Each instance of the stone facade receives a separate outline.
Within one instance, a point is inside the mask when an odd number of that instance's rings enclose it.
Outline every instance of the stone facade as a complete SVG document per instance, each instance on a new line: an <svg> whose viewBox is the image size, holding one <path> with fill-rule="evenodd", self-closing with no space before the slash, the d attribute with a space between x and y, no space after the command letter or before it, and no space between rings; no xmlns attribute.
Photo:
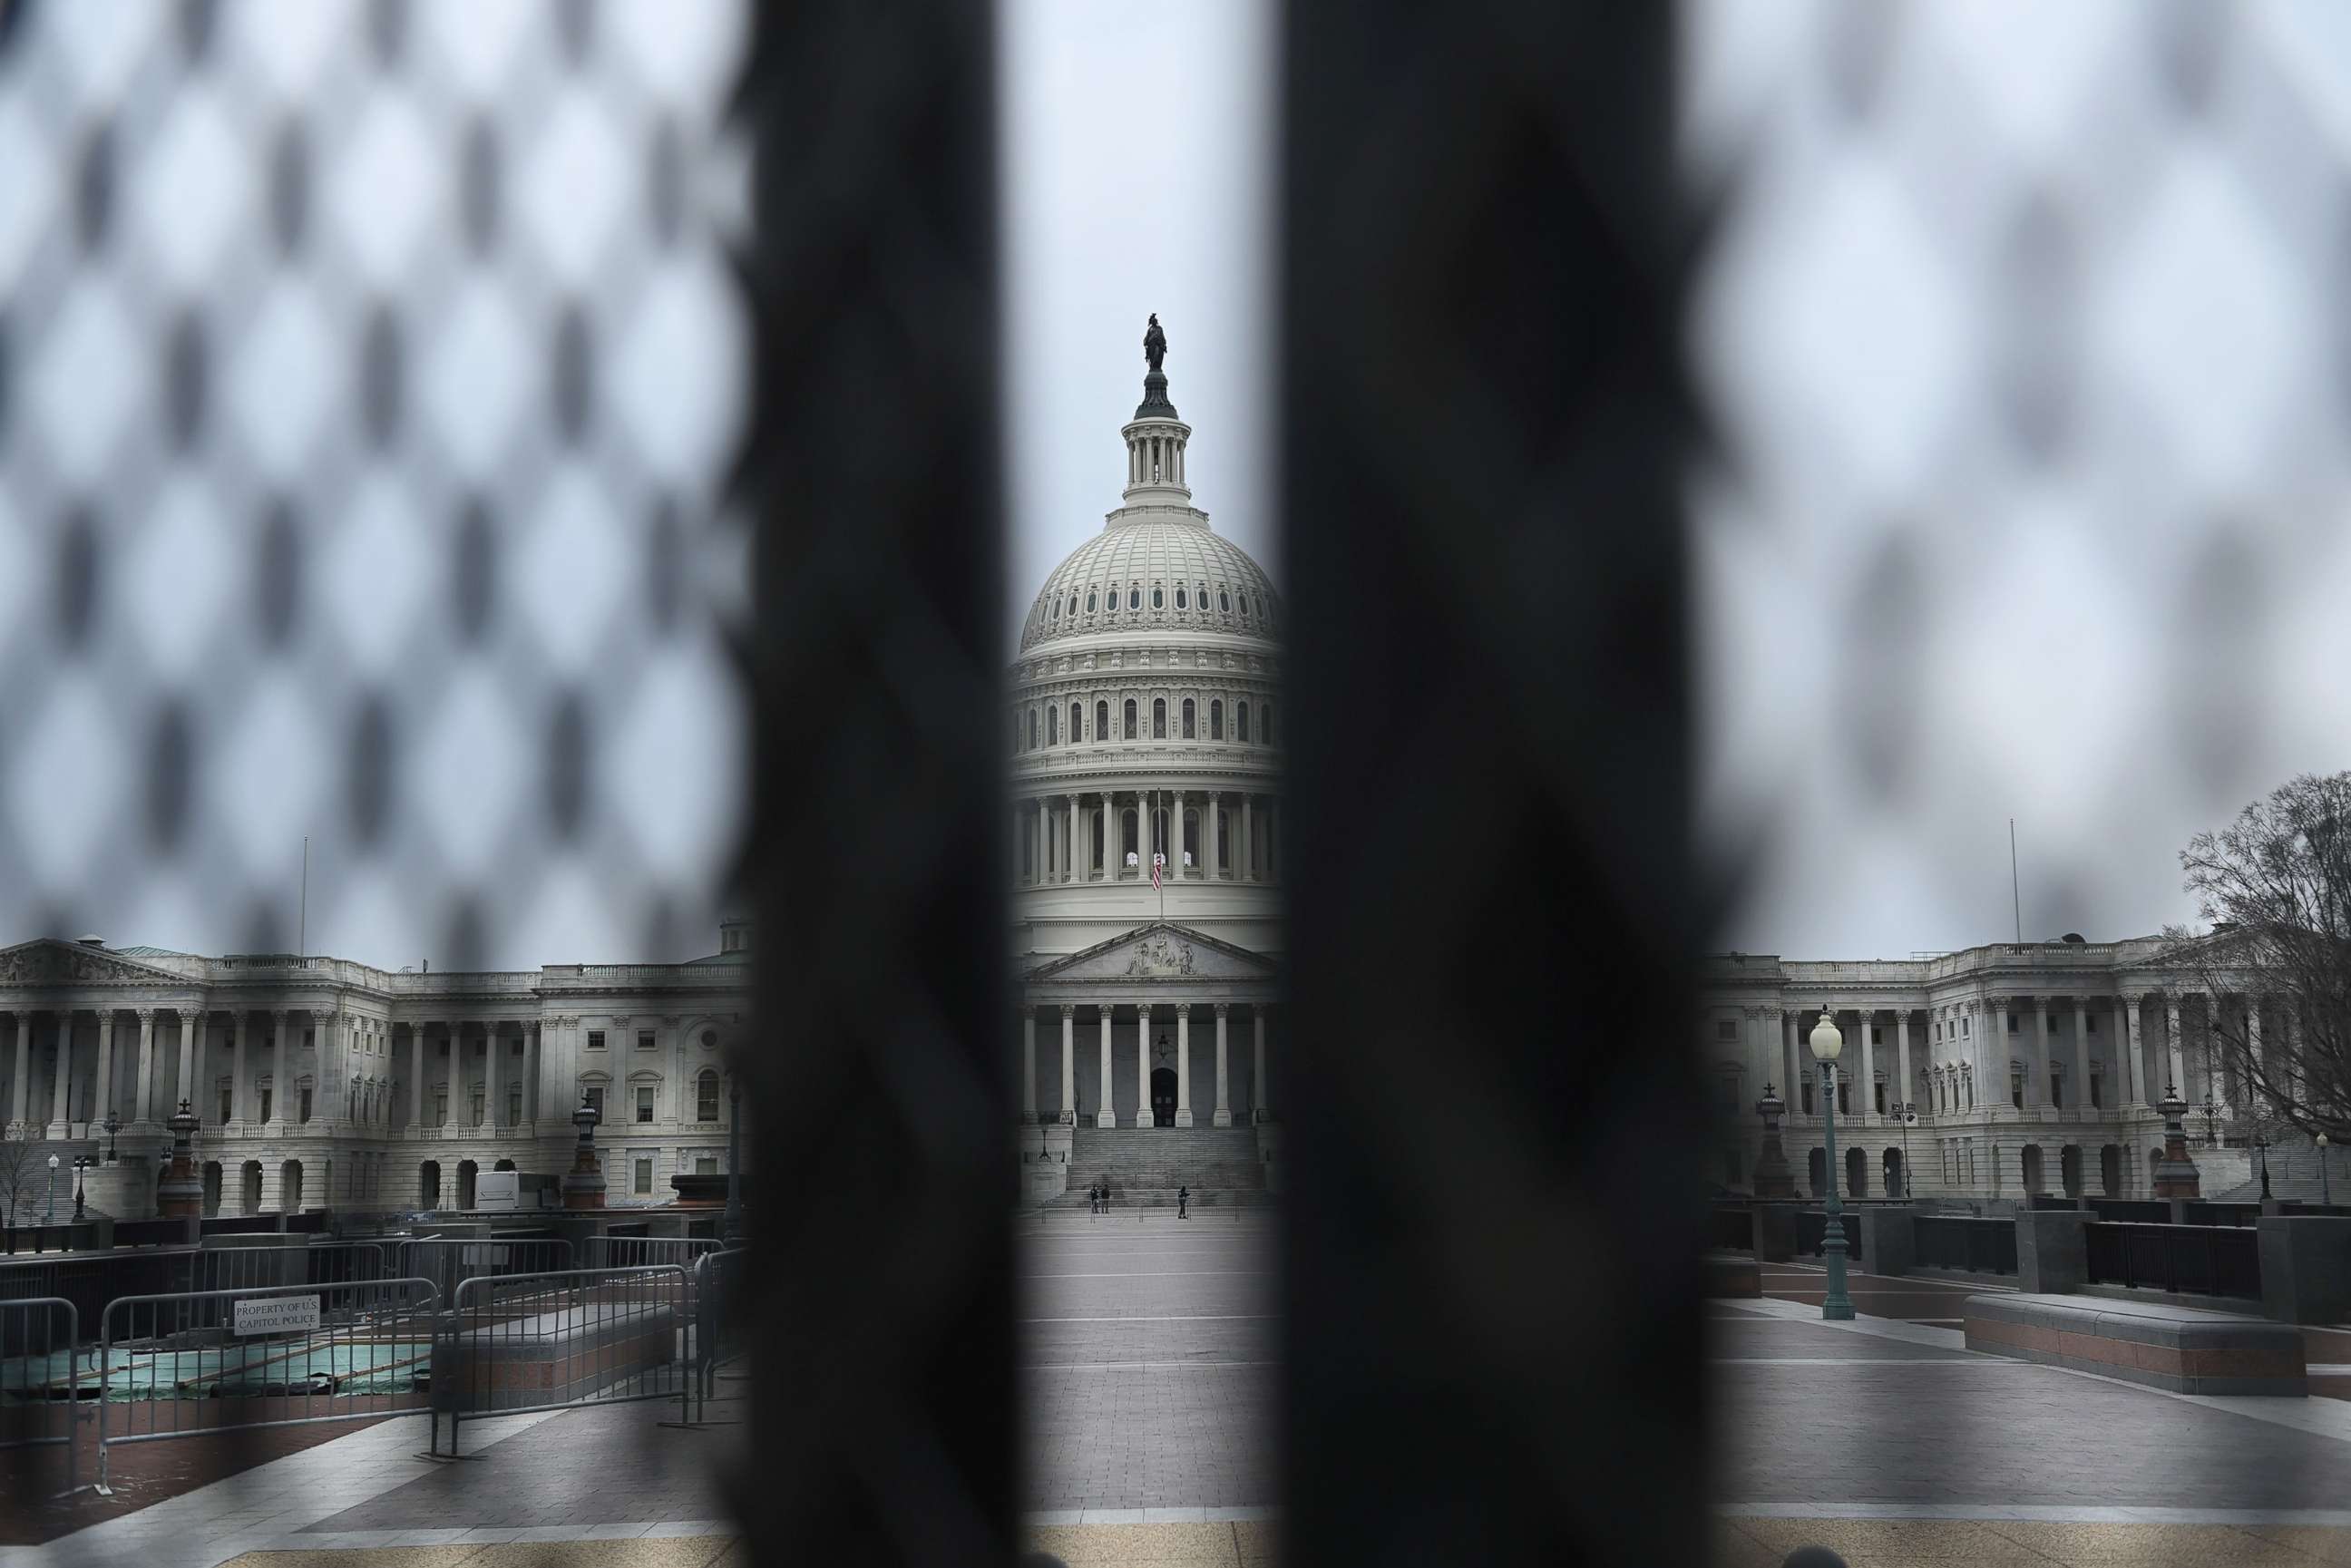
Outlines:
<svg viewBox="0 0 2351 1568"><path fill-rule="evenodd" d="M2165 967L2166 943L2153 936L2098 945L2081 941L1993 945L1902 960L1816 963L1737 953L1705 961L1699 1042L1705 1092L1719 1130L1708 1173L1717 1186L1750 1191L1764 1133L1754 1108L1770 1084L1788 1103L1782 1135L1802 1196L1820 1190L1823 1118L1807 1037L1824 1007L1844 1031L1836 1120L1840 1193L1867 1197L1898 1194L1906 1168L1915 1195L2017 1199L2032 1194L2150 1197L2165 1131L2158 1105L2170 1085L2189 1103L2189 1150L2197 1161L2243 1172L2247 1093L2207 1034L2212 1019L2252 1019L2254 1038L2292 1051L2292 1023L2273 1001L2246 990L2214 996Z"/></svg>
<svg viewBox="0 0 2351 1568"><path fill-rule="evenodd" d="M730 921L714 956L676 965L559 965L517 972L394 972L340 958L278 954L203 956L145 947L109 948L96 938L37 940L0 951L0 1075L9 1137L38 1140L62 1155L117 1154L89 1180L89 1202L120 1218L151 1216L171 1144L167 1122L183 1100L198 1120L194 1151L207 1215L326 1208L398 1209L468 1207L475 1173L502 1167L555 1176L572 1163L572 1113L587 1095L602 1103L598 1142L613 1207L667 1203L672 1175L726 1169L727 1053L747 1028L750 925Z"/></svg>

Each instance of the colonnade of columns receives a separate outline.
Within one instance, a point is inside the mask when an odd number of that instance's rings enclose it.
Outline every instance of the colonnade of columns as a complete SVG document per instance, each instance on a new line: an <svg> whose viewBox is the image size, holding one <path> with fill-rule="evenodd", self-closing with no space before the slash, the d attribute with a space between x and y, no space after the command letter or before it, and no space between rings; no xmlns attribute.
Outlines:
<svg viewBox="0 0 2351 1568"><path fill-rule="evenodd" d="M1252 1031L1251 1113L1261 1119L1270 1112L1268 1092L1268 1006L1220 1001L1159 1003L1140 1000L1134 1005L1136 1023L1136 1098L1123 1124L1113 1100L1113 1013L1120 1003L1057 1003L1061 1024L1060 1119L1072 1123L1076 1118L1077 1015L1081 1006L1092 1005L1098 1015L1099 1061L1096 1080L1098 1104L1092 1120L1097 1127L1148 1127L1156 1124L1152 1100L1152 1031L1158 1009L1172 1010L1176 1023L1174 1126L1196 1125L1191 1083L1190 1030L1196 1011L1212 1016L1215 1032L1214 1102L1208 1116L1213 1126L1234 1125L1230 1076L1230 1015L1236 1004L1249 1009ZM1037 1009L1023 1004L1021 1124L1035 1124L1041 1120L1037 1088Z"/></svg>
<svg viewBox="0 0 2351 1568"><path fill-rule="evenodd" d="M1012 820L1013 861L1022 885L1149 880L1152 853L1164 852L1169 857L1165 880L1267 882L1274 879L1274 797L1254 792L1212 791L1191 793L1173 789L1134 791L1058 792L1016 800ZM1125 827L1131 817L1139 824L1131 841ZM1197 818L1196 825L1186 822L1187 811Z"/></svg>
<svg viewBox="0 0 2351 1568"><path fill-rule="evenodd" d="M118 1009L22 1008L0 1011L0 1019L11 1025L8 1070L0 1083L5 1093L5 1122L11 1132L60 1138L88 1134L112 1113L126 1126L137 1128L162 1123L176 1109L172 1095L186 1096L193 1081L193 1044L204 1027L203 1012L147 1006ZM158 1062L158 1020L179 1033L178 1071L167 1083ZM135 1043L122 1020L125 1014L137 1025Z"/></svg>
<svg viewBox="0 0 2351 1568"><path fill-rule="evenodd" d="M1839 1114L1877 1115L1880 1082L1887 1116L1905 1102L1916 1104L1921 1119L1997 1109L2091 1113L2158 1105L2169 1087L2191 1103L2207 1099L2223 1120L2252 1101L2253 1076L2269 1075L2274 1087L2299 1093L2299 1036L2294 1019L2271 998L2163 991L2116 993L2000 993L1917 1009L1830 1005L1844 1039L1839 1079L1859 1084L1838 1107ZM1750 1027L1777 1018L1784 1031L1777 1049L1750 1054L1752 1070L1782 1078L1791 1113L1817 1113L1803 1087L1819 1083L1807 1040L1819 1009L1748 1009ZM2215 1023L2228 1014L2248 1060L2231 1061ZM1892 1014L1893 1072L1881 1080L1883 1021ZM1914 1070L1911 1030L1918 1022L1920 1056ZM2283 1067L2263 1054L2283 1045ZM2264 1013L2275 1014L2266 1037Z"/></svg>
<svg viewBox="0 0 2351 1568"><path fill-rule="evenodd" d="M522 1062L514 1078L507 1078L508 1020L480 1020L483 1068L478 1078L468 1070L468 1020L429 1019L411 1021L411 1066L406 1083L408 1108L404 1128L412 1134L451 1126L489 1129L530 1125L540 1118L543 1036L540 1019L519 1021ZM437 1095L429 1122L425 1098L428 1078ZM482 1093L481 1112L477 1121L470 1096L477 1086ZM436 1069L429 1064L441 1060L434 1045L445 1045L446 1066ZM508 1087L518 1090L519 1105L514 1104ZM607 1120L615 1117L616 1107L606 1106ZM429 1038L434 1029L443 1031L439 1041Z"/></svg>

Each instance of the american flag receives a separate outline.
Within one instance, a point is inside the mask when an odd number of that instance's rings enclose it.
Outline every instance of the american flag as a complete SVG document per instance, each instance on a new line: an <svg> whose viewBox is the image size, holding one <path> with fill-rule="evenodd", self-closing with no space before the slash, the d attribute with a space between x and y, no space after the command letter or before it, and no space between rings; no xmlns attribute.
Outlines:
<svg viewBox="0 0 2351 1568"><path fill-rule="evenodd" d="M1152 864L1152 882L1155 890L1162 888L1162 876L1166 859L1163 852L1154 855Z"/></svg>

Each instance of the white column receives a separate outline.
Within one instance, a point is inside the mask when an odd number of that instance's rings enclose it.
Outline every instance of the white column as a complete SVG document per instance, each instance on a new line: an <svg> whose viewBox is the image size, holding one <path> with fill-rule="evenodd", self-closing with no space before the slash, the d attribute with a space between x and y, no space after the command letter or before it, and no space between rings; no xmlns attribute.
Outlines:
<svg viewBox="0 0 2351 1568"><path fill-rule="evenodd" d="M67 1124L69 1109L69 1088L72 1062L73 1009L62 1009L57 1013L57 1040L51 1087L52 1110L50 1136L62 1138L68 1135Z"/></svg>
<svg viewBox="0 0 2351 1568"><path fill-rule="evenodd" d="M33 1044L32 1033L33 1015L30 1010L19 1009L14 1014L15 1025L14 1059L11 1071L12 1087L8 1111L8 1124L11 1130L19 1130L34 1122L28 1099L30 1089L28 1071Z"/></svg>
<svg viewBox="0 0 2351 1568"><path fill-rule="evenodd" d="M349 1104L346 1086L349 1078L338 1027L341 1015L330 1009L312 1011L316 1040L313 1103L313 1119L332 1124L337 1119L341 1108ZM288 1120L299 1118L298 1096L288 1103ZM357 1116L357 1106L350 1106L351 1115Z"/></svg>
<svg viewBox="0 0 2351 1568"><path fill-rule="evenodd" d="M1855 1133L1867 1125L1866 1118L1873 1113L1875 1103L1875 1068L1873 1037L1875 1009L1859 1009L1859 1032L1861 1050L1861 1074L1853 1097Z"/></svg>
<svg viewBox="0 0 2351 1568"><path fill-rule="evenodd" d="M1033 1125L1038 1122L1036 1086L1036 1020L1033 1006L1021 1009L1024 1038L1020 1121L1023 1125Z"/></svg>
<svg viewBox="0 0 2351 1568"><path fill-rule="evenodd" d="M524 1042L526 1057L523 1080L524 1099L523 1122L526 1126L536 1124L542 1103L541 1092L545 1054L543 1036L545 1020L535 1019L525 1022L524 1029Z"/></svg>
<svg viewBox="0 0 2351 1568"><path fill-rule="evenodd" d="M1106 1002L1099 1006L1100 1040L1098 1105L1095 1120L1098 1127L1109 1128L1116 1125L1113 1102L1113 1007Z"/></svg>
<svg viewBox="0 0 2351 1568"><path fill-rule="evenodd" d="M1889 1095L1889 1107L1897 1109L1900 1104L1909 1103L1908 1095L1914 1092L1907 1037L1908 1009L1905 1007L1896 1012L1898 1083L1896 1093ZM1909 1174L1906 1166L1906 1181Z"/></svg>
<svg viewBox="0 0 2351 1568"><path fill-rule="evenodd" d="M2175 993L2165 996L2168 1066L2168 1086L2186 1099L2186 1071L2182 1054L2179 997Z"/></svg>
<svg viewBox="0 0 2351 1568"><path fill-rule="evenodd" d="M1079 869L1081 861L1081 798L1074 793L1064 797L1066 807L1064 824L1065 849L1063 858L1061 882L1072 883L1080 880Z"/></svg>
<svg viewBox="0 0 2351 1568"><path fill-rule="evenodd" d="M1177 1099L1175 1124L1178 1127L1193 1126L1189 1088L1188 1049L1188 1019L1192 1004L1179 1001L1176 1008L1177 1026L1176 1045ZM1176 820L1180 824L1180 795L1178 795L1179 813Z"/></svg>
<svg viewBox="0 0 2351 1568"><path fill-rule="evenodd" d="M1241 862L1241 882L1253 882L1257 880L1251 797L1245 792L1241 797L1241 827L1238 858Z"/></svg>
<svg viewBox="0 0 2351 1568"><path fill-rule="evenodd" d="M2090 1065L2086 1025L2088 1013L2086 998L2076 996L2074 999L2076 1079L2073 1092L2074 1105L2077 1120L2089 1111ZM2088 1191L2088 1177L2085 1173L2084 1190Z"/></svg>
<svg viewBox="0 0 2351 1568"><path fill-rule="evenodd" d="M1205 875L1209 881L1221 879L1221 831L1220 812L1221 792L1210 792L1207 797L1207 825Z"/></svg>
<svg viewBox="0 0 2351 1568"><path fill-rule="evenodd" d="M1137 1025L1138 1103L1134 1126L1140 1128L1154 1126L1150 1100L1151 1072L1149 1062L1151 1005L1146 1001L1137 1004L1138 1021Z"/></svg>
<svg viewBox="0 0 2351 1568"><path fill-rule="evenodd" d="M499 1071L500 1044L497 1020L485 1020L485 1068L484 1071L485 1126L496 1128L503 1119Z"/></svg>
<svg viewBox="0 0 2351 1568"><path fill-rule="evenodd" d="M2127 1041L2128 1102L2132 1106L2144 1106L2150 1101L2144 1058L2138 998L2135 995L2117 998L2118 1037Z"/></svg>
<svg viewBox="0 0 2351 1568"><path fill-rule="evenodd" d="M2264 1078L2262 1029L2262 997L2257 993L2249 996L2246 1005L2247 1046L2251 1070L2246 1088L2246 1098L2250 1107L2262 1108L2260 1084Z"/></svg>
<svg viewBox="0 0 2351 1568"><path fill-rule="evenodd" d="M1114 868L1118 861L1118 850L1111 794L1106 791L1100 794L1099 821L1101 828L1101 852L1097 868L1104 881L1115 880Z"/></svg>
<svg viewBox="0 0 2351 1568"><path fill-rule="evenodd" d="M140 1026L137 1077L135 1088L136 1098L131 1121L135 1124L152 1121L152 1092L154 1078L154 1059L153 1026L155 1009L146 1008L135 1011Z"/></svg>
<svg viewBox="0 0 2351 1568"><path fill-rule="evenodd" d="M99 1032L93 1102L86 1110L85 1124L94 1128L102 1122L113 1104L113 1036L115 1013L112 1008L100 1008L98 1017Z"/></svg>
<svg viewBox="0 0 2351 1568"><path fill-rule="evenodd" d="M1783 1012L1784 1029L1784 1052L1783 1070L1780 1088L1789 1113L1794 1113L1800 1103L1800 1043L1799 1039L1800 1009L1791 1009Z"/></svg>
<svg viewBox="0 0 2351 1568"><path fill-rule="evenodd" d="M1173 791L1171 815L1171 845L1169 873L1170 880L1177 880L1186 875L1185 856L1188 847L1184 828L1184 796L1181 790ZM1184 1014L1179 1008L1179 1026Z"/></svg>
<svg viewBox="0 0 2351 1568"><path fill-rule="evenodd" d="M1233 1124L1228 1100L1228 1031L1229 1002L1214 1003L1216 1025L1216 1096L1212 1124L1218 1127L1228 1127Z"/></svg>
<svg viewBox="0 0 2351 1568"><path fill-rule="evenodd" d="M412 1022L412 1059L409 1075L409 1095L408 1129L413 1136L422 1128L422 1110L423 1083L425 1073L425 1024L422 1019Z"/></svg>
<svg viewBox="0 0 2351 1568"><path fill-rule="evenodd" d="M1050 805L1047 798L1040 796L1037 800L1038 828L1036 849L1037 862L1034 882L1039 885L1044 885L1050 879L1050 844L1051 840L1050 830Z"/></svg>
<svg viewBox="0 0 2351 1568"><path fill-rule="evenodd" d="M2052 1061L2052 1044L2049 1030L2049 1005L2054 998L2036 996L2026 998L2033 1009L2036 1049L2033 1092L2027 1095L2027 1105L2048 1105Z"/></svg>
<svg viewBox="0 0 2351 1568"><path fill-rule="evenodd" d="M286 1050L288 1010L276 1009L269 1014L272 1023L272 1090L271 1114L266 1123L282 1130L287 1120L289 1080L286 1071Z"/></svg>
<svg viewBox="0 0 2351 1568"><path fill-rule="evenodd" d="M1268 1052L1266 1010L1263 1004L1252 1004L1254 1032L1253 1078L1255 1113L1261 1118L1270 1111L1269 1096L1267 1061Z"/></svg>
<svg viewBox="0 0 2351 1568"><path fill-rule="evenodd" d="M1075 1004L1064 1003L1061 1008L1061 1090L1058 1120L1074 1125L1074 1026Z"/></svg>

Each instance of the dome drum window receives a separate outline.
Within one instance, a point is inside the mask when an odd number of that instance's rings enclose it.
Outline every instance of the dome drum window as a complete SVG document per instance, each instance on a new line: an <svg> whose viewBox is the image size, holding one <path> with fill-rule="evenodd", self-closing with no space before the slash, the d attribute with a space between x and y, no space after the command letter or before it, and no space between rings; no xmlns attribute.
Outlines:
<svg viewBox="0 0 2351 1568"><path fill-rule="evenodd" d="M1134 699L1130 698L1125 700L1123 706L1123 738L1130 740L1138 738L1137 721L1137 705Z"/></svg>
<svg viewBox="0 0 2351 1568"><path fill-rule="evenodd" d="M1220 591L1218 597L1219 612L1228 614L1231 613L1231 602L1229 594Z"/></svg>
<svg viewBox="0 0 2351 1568"><path fill-rule="evenodd" d="M1176 591L1176 606L1179 611L1188 608L1186 590L1179 584Z"/></svg>
<svg viewBox="0 0 2351 1568"><path fill-rule="evenodd" d="M1223 705L1221 701L1211 699L1208 707L1208 739L1220 740L1224 739Z"/></svg>
<svg viewBox="0 0 2351 1568"><path fill-rule="evenodd" d="M1088 614L1094 613L1096 609L1097 595L1090 591L1086 596L1085 610Z"/></svg>
<svg viewBox="0 0 2351 1568"><path fill-rule="evenodd" d="M1152 607L1155 611L1163 609L1165 605L1164 591L1160 586L1155 585L1152 591Z"/></svg>
<svg viewBox="0 0 2351 1568"><path fill-rule="evenodd" d="M1108 705L1106 701L1098 701L1095 706L1095 723L1094 738L1099 742L1112 738Z"/></svg>
<svg viewBox="0 0 2351 1568"><path fill-rule="evenodd" d="M1167 720L1166 703L1165 699L1155 699L1153 705L1153 739L1167 739Z"/></svg>
<svg viewBox="0 0 2351 1568"><path fill-rule="evenodd" d="M1250 721L1249 704L1246 701L1237 703L1235 719L1235 740L1239 743L1248 743L1250 738Z"/></svg>
<svg viewBox="0 0 2351 1568"><path fill-rule="evenodd" d="M1196 738L1195 712L1195 702L1187 697L1182 701L1180 715L1181 737L1187 740Z"/></svg>
<svg viewBox="0 0 2351 1568"><path fill-rule="evenodd" d="M1131 612L1140 610L1141 597L1139 587L1131 587L1128 595L1128 608Z"/></svg>

